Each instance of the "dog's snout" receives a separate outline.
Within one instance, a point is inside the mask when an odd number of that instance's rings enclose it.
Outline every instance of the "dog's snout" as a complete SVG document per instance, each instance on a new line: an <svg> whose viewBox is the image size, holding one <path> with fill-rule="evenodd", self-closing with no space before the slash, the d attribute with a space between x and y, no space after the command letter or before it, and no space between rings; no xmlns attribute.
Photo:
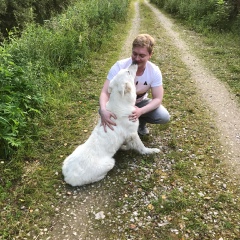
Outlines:
<svg viewBox="0 0 240 240"><path fill-rule="evenodd" d="M138 65L134 63L131 64L133 65L129 65L131 66L127 69L130 71L132 75L136 74L137 68L138 70Z"/></svg>

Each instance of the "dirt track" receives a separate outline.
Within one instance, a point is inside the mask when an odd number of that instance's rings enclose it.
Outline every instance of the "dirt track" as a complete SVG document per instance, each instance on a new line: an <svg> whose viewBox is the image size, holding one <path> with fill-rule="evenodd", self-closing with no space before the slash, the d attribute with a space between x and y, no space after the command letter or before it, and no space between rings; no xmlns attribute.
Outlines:
<svg viewBox="0 0 240 240"><path fill-rule="evenodd" d="M224 85L209 72L205 69L198 58L191 53L187 45L180 37L179 33L173 30L173 23L155 8L146 1L145 4L152 10L168 33L171 37L173 42L176 46L181 54L182 60L188 68L191 74L192 80L196 82L203 99L209 107L216 121L216 125L221 133L221 139L222 145L226 151L226 160L230 167L235 170L236 173L240 173L240 147L240 112L237 104L233 97L228 91ZM111 192L108 191L107 186L104 190L97 182L94 187L88 186L81 188L81 191L77 190L72 193L69 193L68 199L63 198L62 204L65 206L65 211L57 214L53 228L49 232L48 237L41 238L41 235L36 239L62 239L60 240L69 239L85 239L94 240L99 239L104 240L97 233L98 231L91 224L93 218L97 212L96 209L100 211L102 206L107 205L108 199L111 199ZM135 16L132 23L132 27L122 51L120 58L128 56L133 38L138 34L139 25L140 23L139 8L138 1L135 4Z"/></svg>
<svg viewBox="0 0 240 240"><path fill-rule="evenodd" d="M204 101L208 104L211 111L216 122L217 127L221 133L220 137L221 143L225 150L226 154L226 160L232 169L236 174L240 174L240 112L239 107L235 98L228 90L226 86L222 83L210 72L204 67L199 59L191 53L190 49L184 41L180 38L180 34L173 30L173 24L170 19L166 17L157 9L145 1L145 2L151 9L155 13L157 17L168 33L171 37L173 42L178 49L181 55L182 60L188 68L191 74L191 78L195 81L197 86L201 93L203 101Z"/></svg>

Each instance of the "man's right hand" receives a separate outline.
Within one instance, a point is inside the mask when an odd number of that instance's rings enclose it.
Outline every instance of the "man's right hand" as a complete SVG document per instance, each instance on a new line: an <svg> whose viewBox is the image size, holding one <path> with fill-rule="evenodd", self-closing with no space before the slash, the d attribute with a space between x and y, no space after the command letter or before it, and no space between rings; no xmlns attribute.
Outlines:
<svg viewBox="0 0 240 240"><path fill-rule="evenodd" d="M105 110L100 109L99 112L99 113L101 117L101 126L103 126L105 132L107 132L107 127L108 127L112 130L114 130L113 126L116 126L116 123L111 119L114 118L112 119L117 119L116 115L113 113L105 109Z"/></svg>

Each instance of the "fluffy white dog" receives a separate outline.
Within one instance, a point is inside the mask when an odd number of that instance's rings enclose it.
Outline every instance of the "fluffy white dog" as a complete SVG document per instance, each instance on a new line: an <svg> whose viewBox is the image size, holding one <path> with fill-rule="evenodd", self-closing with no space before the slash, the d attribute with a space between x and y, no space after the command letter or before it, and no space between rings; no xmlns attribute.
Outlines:
<svg viewBox="0 0 240 240"><path fill-rule="evenodd" d="M139 123L130 121L128 117L133 111L134 109L136 98L136 91L134 83L134 79L136 75L137 68L137 64L133 64L127 69L121 70L110 83L109 88L110 98L106 106L108 110L114 113L117 117L116 121L116 126L114 126L114 130L109 130L105 132L100 120L91 135L85 143L77 147L71 155L70 155L64 160L62 170L64 176L64 180L69 184L73 186L79 186L98 181L104 178L109 170L113 168L115 164L115 160L112 158L119 148L126 149L134 149L142 154L158 153L160 150L156 148L146 148L139 137L137 132Z"/></svg>

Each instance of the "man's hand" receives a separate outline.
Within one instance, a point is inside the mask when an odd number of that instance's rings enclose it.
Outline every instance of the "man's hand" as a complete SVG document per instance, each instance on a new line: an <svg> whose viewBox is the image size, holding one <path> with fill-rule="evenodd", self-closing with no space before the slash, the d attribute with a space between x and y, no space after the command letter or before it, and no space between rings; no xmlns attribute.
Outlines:
<svg viewBox="0 0 240 240"><path fill-rule="evenodd" d="M100 112L101 120L101 126L103 126L105 132L107 132L107 127L108 127L112 130L114 130L113 126L116 126L116 124L112 119L112 118L117 119L116 115L105 109L105 110L100 109L99 114Z"/></svg>
<svg viewBox="0 0 240 240"><path fill-rule="evenodd" d="M131 115L129 115L129 120L133 122L137 121L138 119L142 114L141 108L139 108L136 106L135 105L135 110L133 111Z"/></svg>

